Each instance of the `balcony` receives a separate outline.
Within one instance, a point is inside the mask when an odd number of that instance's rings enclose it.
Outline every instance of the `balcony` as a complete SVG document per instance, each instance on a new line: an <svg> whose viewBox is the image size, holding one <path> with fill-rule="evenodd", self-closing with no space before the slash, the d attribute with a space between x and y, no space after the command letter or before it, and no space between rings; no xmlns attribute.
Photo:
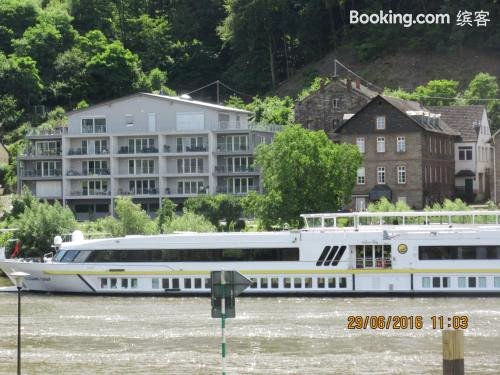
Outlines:
<svg viewBox="0 0 500 375"><path fill-rule="evenodd" d="M184 190L182 189L172 189L168 187L165 190L165 195L170 196L178 196L193 195L191 196L200 195L204 195L208 194L209 190L209 186L206 186L202 188L195 191L184 192Z"/></svg>
<svg viewBox="0 0 500 375"><path fill-rule="evenodd" d="M51 157L55 157L63 155L60 149L54 150L38 150L28 149L28 150L20 156L23 158L36 158Z"/></svg>
<svg viewBox="0 0 500 375"><path fill-rule="evenodd" d="M215 166L215 174L237 174L254 173L258 173L258 171L253 167L252 166L246 167L241 166L241 167L228 168L225 166Z"/></svg>
<svg viewBox="0 0 500 375"><path fill-rule="evenodd" d="M231 147L227 145L224 143L218 143L217 146L216 152L221 153L248 153L252 151L253 150L249 147L245 145L241 145L238 147Z"/></svg>
<svg viewBox="0 0 500 375"><path fill-rule="evenodd" d="M147 153L145 154L152 153L157 153L159 152L158 148L154 147L148 147L135 150L130 150L128 146L121 146L118 151L118 154L136 154Z"/></svg>
<svg viewBox="0 0 500 375"><path fill-rule="evenodd" d="M251 122L245 123L234 121L219 121L213 129L220 130L251 130L255 131L276 132L281 131L282 129L281 125Z"/></svg>
<svg viewBox="0 0 500 375"><path fill-rule="evenodd" d="M25 170L20 172L21 176L21 177L30 178L38 178L42 179L47 178L54 178L61 177L62 175L62 171L60 170L41 171L35 170Z"/></svg>
<svg viewBox="0 0 500 375"><path fill-rule="evenodd" d="M240 189L240 191L231 191L226 187L228 186L219 186L215 189L217 193L230 194L238 195L242 194L246 194L251 191L254 191L259 192L259 186L257 185L253 186L248 186L246 191L243 190L245 189Z"/></svg>
<svg viewBox="0 0 500 375"><path fill-rule="evenodd" d="M119 189L118 194L119 195L158 195L160 191L156 188L151 188L149 189L133 189L127 190Z"/></svg>
<svg viewBox="0 0 500 375"><path fill-rule="evenodd" d="M110 196L110 192L106 189L85 189L83 190L75 190L70 192L70 196Z"/></svg>
<svg viewBox="0 0 500 375"><path fill-rule="evenodd" d="M100 168L102 169L98 169L84 170L80 171L72 169L68 170L66 174L68 176L103 176L110 175L110 170L107 168Z"/></svg>
<svg viewBox="0 0 500 375"><path fill-rule="evenodd" d="M105 149L99 150L95 150L93 153L91 150L79 148L71 148L67 151L69 156L78 155L109 155L109 150Z"/></svg>
<svg viewBox="0 0 500 375"><path fill-rule="evenodd" d="M52 138L54 137L58 137L68 133L68 128L66 127L56 127L58 128L50 129L41 129L35 128L30 130L27 135L29 137L41 137L48 136Z"/></svg>

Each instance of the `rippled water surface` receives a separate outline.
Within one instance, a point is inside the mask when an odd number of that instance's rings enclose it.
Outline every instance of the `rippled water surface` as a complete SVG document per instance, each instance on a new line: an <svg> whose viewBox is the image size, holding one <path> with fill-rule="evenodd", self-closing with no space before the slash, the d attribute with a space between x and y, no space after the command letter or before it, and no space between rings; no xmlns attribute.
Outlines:
<svg viewBox="0 0 500 375"><path fill-rule="evenodd" d="M469 328L465 333L465 365L467 374L500 374L500 298L432 298L238 298L237 303L237 318L229 320L226 329L228 348L227 368L229 374L441 374L441 331L432 329L430 317L436 314L452 315L457 314L470 316ZM113 297L97 297L38 295L23 295L23 374L220 374L220 321L210 317L210 302L209 298ZM0 293L0 374L14 374L16 367L17 303L16 294ZM346 329L347 315L423 315L425 327L421 330L371 330L355 331Z"/></svg>

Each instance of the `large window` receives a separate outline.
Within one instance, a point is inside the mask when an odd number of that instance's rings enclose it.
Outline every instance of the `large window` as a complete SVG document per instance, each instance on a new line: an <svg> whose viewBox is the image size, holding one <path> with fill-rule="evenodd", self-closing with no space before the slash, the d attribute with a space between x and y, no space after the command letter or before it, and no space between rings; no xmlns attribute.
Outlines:
<svg viewBox="0 0 500 375"><path fill-rule="evenodd" d="M38 155L60 155L61 151L61 141L37 141L35 144L35 154Z"/></svg>
<svg viewBox="0 0 500 375"><path fill-rule="evenodd" d="M361 153L365 153L365 138L363 137L357 137L356 139L356 143L360 152Z"/></svg>
<svg viewBox="0 0 500 375"><path fill-rule="evenodd" d="M109 153L108 142L107 140L96 140L94 141L95 153L98 154L105 154Z"/></svg>
<svg viewBox="0 0 500 375"><path fill-rule="evenodd" d="M217 151L228 152L248 151L248 135L229 135L227 136L221 137L218 141L217 147Z"/></svg>
<svg viewBox="0 0 500 375"><path fill-rule="evenodd" d="M405 137L397 137L397 152L406 152L406 141Z"/></svg>
<svg viewBox="0 0 500 375"><path fill-rule="evenodd" d="M363 167L357 169L357 184L360 185L364 185L365 183L365 168Z"/></svg>
<svg viewBox="0 0 500 375"><path fill-rule="evenodd" d="M472 160L473 156L473 150L472 146L459 146L458 148L459 160Z"/></svg>
<svg viewBox="0 0 500 375"><path fill-rule="evenodd" d="M147 179L149 180L130 180L129 183L129 189L131 194L139 195L152 194L158 194L157 185L156 180L152 179Z"/></svg>
<svg viewBox="0 0 500 375"><path fill-rule="evenodd" d="M398 177L398 184L406 184L407 177L406 174L406 167L404 166L398 166L398 171L397 169Z"/></svg>
<svg viewBox="0 0 500 375"><path fill-rule="evenodd" d="M241 178L229 178L227 181L227 193L242 194L246 193L249 191L257 189L254 185L254 179L252 178L248 178L245 177Z"/></svg>
<svg viewBox="0 0 500 375"><path fill-rule="evenodd" d="M385 152L385 137L377 137L377 151L378 153L382 153Z"/></svg>
<svg viewBox="0 0 500 375"><path fill-rule="evenodd" d="M153 250L94 250L96 251L82 250L89 253L85 262L233 262L264 261L299 261L299 248L224 248L222 249L175 249ZM72 254L73 259L79 254Z"/></svg>
<svg viewBox="0 0 500 375"><path fill-rule="evenodd" d="M205 190L203 181L178 181L178 185L177 190L178 190L178 194L196 194L205 193Z"/></svg>
<svg viewBox="0 0 500 375"><path fill-rule="evenodd" d="M419 260L477 260L496 259L500 259L500 246L419 246Z"/></svg>
<svg viewBox="0 0 500 375"><path fill-rule="evenodd" d="M154 143L154 139L152 138L131 138L133 139L129 139L128 152L129 153L147 153L156 152L159 151L155 148Z"/></svg>
<svg viewBox="0 0 500 375"><path fill-rule="evenodd" d="M36 164L36 176L42 176L46 177L51 176L61 176L62 162L58 161L37 161Z"/></svg>
<svg viewBox="0 0 500 375"><path fill-rule="evenodd" d="M106 119L104 118L82 118L81 123L81 130L82 134L102 133L106 133Z"/></svg>
<svg viewBox="0 0 500 375"><path fill-rule="evenodd" d="M384 116L377 116L376 119L376 129L379 130L384 130L386 127L386 117Z"/></svg>
<svg viewBox="0 0 500 375"><path fill-rule="evenodd" d="M128 161L129 165L129 174L133 175L144 174L153 174L154 172L154 160L150 159L131 159Z"/></svg>
<svg viewBox="0 0 500 375"><path fill-rule="evenodd" d="M87 181L83 181L81 182L82 188L82 195L86 196L87 195L108 195L108 181L104 180L91 180Z"/></svg>
<svg viewBox="0 0 500 375"><path fill-rule="evenodd" d="M380 184L385 184L385 167L378 167L377 170L377 183Z"/></svg>
<svg viewBox="0 0 500 375"><path fill-rule="evenodd" d="M253 159L250 157L230 157L225 159L225 164L223 167L224 171L231 172L247 172L251 170L251 166L253 163Z"/></svg>
<svg viewBox="0 0 500 375"><path fill-rule="evenodd" d="M177 172L180 173L204 173L203 160L202 158L185 158L183 159L177 159Z"/></svg>
<svg viewBox="0 0 500 375"><path fill-rule="evenodd" d="M108 167L108 162L105 160L85 160L87 161L82 161L82 174L85 175L107 175L110 173Z"/></svg>

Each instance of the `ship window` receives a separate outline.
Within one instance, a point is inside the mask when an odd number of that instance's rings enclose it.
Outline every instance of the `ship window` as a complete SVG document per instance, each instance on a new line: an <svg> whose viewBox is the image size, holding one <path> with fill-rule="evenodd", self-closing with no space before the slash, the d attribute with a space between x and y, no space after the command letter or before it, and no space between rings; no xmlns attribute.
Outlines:
<svg viewBox="0 0 500 375"><path fill-rule="evenodd" d="M430 288L430 278L428 277L423 277L422 280L422 288Z"/></svg>
<svg viewBox="0 0 500 375"><path fill-rule="evenodd" d="M346 288L347 286L347 279L345 277L341 277L339 281L339 288Z"/></svg>
<svg viewBox="0 0 500 375"><path fill-rule="evenodd" d="M465 285L465 277L459 277L458 280L458 286L459 288L463 288L467 287Z"/></svg>
<svg viewBox="0 0 500 375"><path fill-rule="evenodd" d="M500 277L494 277L494 287L496 288L500 288Z"/></svg>
<svg viewBox="0 0 500 375"><path fill-rule="evenodd" d="M301 288L302 286L302 279L300 278L294 278L294 288Z"/></svg>
<svg viewBox="0 0 500 375"><path fill-rule="evenodd" d="M306 278L305 279L305 288L312 288L312 278L308 277Z"/></svg>
<svg viewBox="0 0 500 375"><path fill-rule="evenodd" d="M284 288L291 288L291 278L286 277L285 279L284 277Z"/></svg>
<svg viewBox="0 0 500 375"><path fill-rule="evenodd" d="M486 288L486 278L484 277L478 277L478 287L481 288Z"/></svg>
<svg viewBox="0 0 500 375"><path fill-rule="evenodd" d="M165 289L169 289L170 287L169 285L170 283L168 278L163 278L162 281L162 288Z"/></svg>
<svg viewBox="0 0 500 375"><path fill-rule="evenodd" d="M442 287L445 288L449 288L450 286L450 278L448 277L443 277L442 280Z"/></svg>
<svg viewBox="0 0 500 375"><path fill-rule="evenodd" d="M258 279L254 278L249 279L251 280L251 284L250 288L254 289L257 288L257 280Z"/></svg>
<svg viewBox="0 0 500 375"><path fill-rule="evenodd" d="M261 278L261 288L268 288L268 279L266 278Z"/></svg>
<svg viewBox="0 0 500 375"><path fill-rule="evenodd" d="M100 250L92 251L85 261L88 262L189 262L203 262L266 261L299 261L299 248L237 248L235 249L154 249L148 250L127 249L113 250ZM64 260L69 259L69 255L65 253Z"/></svg>
<svg viewBox="0 0 500 375"><path fill-rule="evenodd" d="M320 288L325 288L325 278L321 277L317 279L317 287Z"/></svg>
<svg viewBox="0 0 500 375"><path fill-rule="evenodd" d="M483 259L500 259L500 246L419 246L419 260L451 260L449 259L458 260Z"/></svg>
<svg viewBox="0 0 500 375"><path fill-rule="evenodd" d="M172 288L175 289L179 289L179 279L177 278L173 278L172 281Z"/></svg>
<svg viewBox="0 0 500 375"><path fill-rule="evenodd" d="M117 287L117 279L115 278L111 278L110 281L110 286L112 289L116 289Z"/></svg>
<svg viewBox="0 0 500 375"><path fill-rule="evenodd" d="M103 288L103 289L108 287L108 282L107 278L103 278L99 279L101 280L101 288Z"/></svg>
<svg viewBox="0 0 500 375"><path fill-rule="evenodd" d="M152 278L152 289L159 289L159 279L157 278Z"/></svg>
<svg viewBox="0 0 500 375"><path fill-rule="evenodd" d="M91 252L90 250L82 250L84 251L79 251L78 255L74 258L73 262L76 263L81 263L85 262L86 259Z"/></svg>
<svg viewBox="0 0 500 375"><path fill-rule="evenodd" d="M79 252L78 250L68 250L70 251L66 251L65 255L62 257L61 262L73 262L74 258L75 259Z"/></svg>
<svg viewBox="0 0 500 375"><path fill-rule="evenodd" d="M122 280L121 278L121 288L123 288L127 289L128 287L128 280L127 278L123 278Z"/></svg>
<svg viewBox="0 0 500 375"><path fill-rule="evenodd" d="M469 277L468 280L468 287L473 288L477 287L476 286L476 278L474 277Z"/></svg>
<svg viewBox="0 0 500 375"><path fill-rule="evenodd" d="M328 288L336 288L336 279L332 277L333 278L328 278Z"/></svg>
<svg viewBox="0 0 500 375"><path fill-rule="evenodd" d="M197 289L201 289L202 282L201 278L195 278L194 281L194 287Z"/></svg>
<svg viewBox="0 0 500 375"><path fill-rule="evenodd" d="M205 289L211 289L211 279L209 278L205 278Z"/></svg>
<svg viewBox="0 0 500 375"><path fill-rule="evenodd" d="M439 277L433 277L432 280L432 284L433 288L440 288L441 286L441 278Z"/></svg>
<svg viewBox="0 0 500 375"><path fill-rule="evenodd" d="M271 288L279 288L279 279L277 278L271 278Z"/></svg>
<svg viewBox="0 0 500 375"><path fill-rule="evenodd" d="M185 280L184 278L184 288L189 289L192 287L191 279L190 278L186 278Z"/></svg>

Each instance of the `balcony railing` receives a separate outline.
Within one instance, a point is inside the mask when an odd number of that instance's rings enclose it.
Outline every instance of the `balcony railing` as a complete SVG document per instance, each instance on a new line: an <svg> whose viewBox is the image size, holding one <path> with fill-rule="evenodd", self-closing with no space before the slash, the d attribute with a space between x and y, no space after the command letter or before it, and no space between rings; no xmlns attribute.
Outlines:
<svg viewBox="0 0 500 375"><path fill-rule="evenodd" d="M100 168L102 169L98 169L82 170L80 171L72 169L68 170L66 174L68 176L85 176L106 175L110 175L110 170L107 168Z"/></svg>
<svg viewBox="0 0 500 375"><path fill-rule="evenodd" d="M35 128L30 130L27 135L30 136L45 136L60 135L67 134L68 132L68 128L66 127L56 127L58 128L50 129L39 129Z"/></svg>
<svg viewBox="0 0 500 375"><path fill-rule="evenodd" d="M23 155L23 156L30 157L49 156L61 156L62 153L60 149L56 150L38 150L28 149Z"/></svg>
<svg viewBox="0 0 500 375"><path fill-rule="evenodd" d="M250 151L250 148L249 147L245 145L241 145L238 147L233 147L229 146L224 143L219 143L218 142L216 151L219 152L230 152L234 153L241 152L246 152Z"/></svg>
<svg viewBox="0 0 500 375"><path fill-rule="evenodd" d="M214 128L218 130L250 130L272 132L277 132L282 130L281 125L252 122L245 123L241 122L233 121L219 121Z"/></svg>
<svg viewBox="0 0 500 375"><path fill-rule="evenodd" d="M70 148L68 151L68 155L107 155L109 154L109 150L105 149L91 151L91 150L80 148Z"/></svg>
<svg viewBox="0 0 500 375"><path fill-rule="evenodd" d="M215 166L215 172L218 173L242 173L257 172L256 168L252 167L253 166L247 167L240 166L242 167L227 168L226 166Z"/></svg>
<svg viewBox="0 0 500 375"><path fill-rule="evenodd" d="M121 195L155 195L159 194L159 190L156 188L152 188L148 189L133 189L127 190L119 189L118 194Z"/></svg>
<svg viewBox="0 0 500 375"><path fill-rule="evenodd" d="M36 170L23 170L25 171L21 171L21 176L24 177L59 177L63 174L61 170L52 170L45 172L40 171Z"/></svg>
<svg viewBox="0 0 500 375"><path fill-rule="evenodd" d="M216 188L216 192L218 193L237 194L246 194L251 191L259 191L259 186L257 185L255 186L248 186L246 191L243 189L238 190L240 191L235 191L232 189L228 189L227 186L219 186Z"/></svg>
<svg viewBox="0 0 500 375"><path fill-rule="evenodd" d="M118 151L118 154L129 154L148 153L158 153L158 148L154 147L148 147L139 149L131 150L130 150L128 146L121 146Z"/></svg>
<svg viewBox="0 0 500 375"><path fill-rule="evenodd" d="M89 189L87 190L77 190L71 191L70 195L73 196L109 196L111 192L106 189Z"/></svg>
<svg viewBox="0 0 500 375"><path fill-rule="evenodd" d="M197 194L199 195L204 194L208 194L209 190L209 188L210 187L206 186L202 188L201 188L196 191L190 192L192 191L186 192L185 193L183 189L172 189L168 187L165 190L165 194L168 195L187 195L191 194L193 195Z"/></svg>

